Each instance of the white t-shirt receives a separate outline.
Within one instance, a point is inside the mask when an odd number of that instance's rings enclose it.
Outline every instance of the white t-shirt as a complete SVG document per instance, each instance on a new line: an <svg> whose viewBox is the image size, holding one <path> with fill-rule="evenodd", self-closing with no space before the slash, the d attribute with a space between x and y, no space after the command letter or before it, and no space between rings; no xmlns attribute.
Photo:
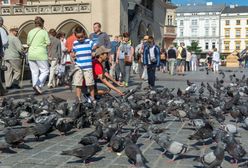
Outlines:
<svg viewBox="0 0 248 168"><path fill-rule="evenodd" d="M214 52L213 55L213 59L212 60L216 62L219 62L220 60L220 54L218 52Z"/></svg>

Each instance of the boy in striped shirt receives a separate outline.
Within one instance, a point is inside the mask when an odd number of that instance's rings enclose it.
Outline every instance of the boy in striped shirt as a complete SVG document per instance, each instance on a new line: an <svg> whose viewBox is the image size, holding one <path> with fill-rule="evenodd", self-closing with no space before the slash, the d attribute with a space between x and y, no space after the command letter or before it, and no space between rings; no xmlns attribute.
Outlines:
<svg viewBox="0 0 248 168"><path fill-rule="evenodd" d="M93 43L90 39L86 38L86 34L84 30L81 26L79 26L75 28L75 32L74 32L77 39L73 44L73 56L75 60L76 66L79 70L75 72L74 77L73 83L76 87L76 95L79 99L80 100L82 95L82 91L83 81L85 81L85 85L90 88L90 98L92 102L95 102L94 93L94 80L92 68L92 51Z"/></svg>

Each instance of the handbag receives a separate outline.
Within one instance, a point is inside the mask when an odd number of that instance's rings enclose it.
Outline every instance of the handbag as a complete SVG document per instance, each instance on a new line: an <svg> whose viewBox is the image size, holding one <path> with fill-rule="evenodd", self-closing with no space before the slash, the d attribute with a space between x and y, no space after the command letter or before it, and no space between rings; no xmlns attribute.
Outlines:
<svg viewBox="0 0 248 168"><path fill-rule="evenodd" d="M130 56L126 55L125 54L124 61L125 65L132 65L132 61L130 60Z"/></svg>

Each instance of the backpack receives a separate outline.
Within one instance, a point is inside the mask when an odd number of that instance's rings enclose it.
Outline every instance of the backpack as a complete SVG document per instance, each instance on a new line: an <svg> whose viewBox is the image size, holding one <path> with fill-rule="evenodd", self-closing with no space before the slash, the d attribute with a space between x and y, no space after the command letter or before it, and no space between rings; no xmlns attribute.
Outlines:
<svg viewBox="0 0 248 168"><path fill-rule="evenodd" d="M181 57L184 58L186 58L187 54L186 50L187 49L183 48L181 53Z"/></svg>

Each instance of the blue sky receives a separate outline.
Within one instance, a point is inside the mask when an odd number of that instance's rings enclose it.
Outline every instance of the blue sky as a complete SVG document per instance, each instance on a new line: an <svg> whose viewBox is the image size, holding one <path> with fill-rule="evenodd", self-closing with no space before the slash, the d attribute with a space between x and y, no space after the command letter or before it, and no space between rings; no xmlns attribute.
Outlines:
<svg viewBox="0 0 248 168"><path fill-rule="evenodd" d="M196 3L196 4L209 2L210 1L214 3L215 4L225 4L225 3L229 5L230 4L238 4L239 6L243 5L248 6L248 0L173 0L171 1L175 4L192 4Z"/></svg>

